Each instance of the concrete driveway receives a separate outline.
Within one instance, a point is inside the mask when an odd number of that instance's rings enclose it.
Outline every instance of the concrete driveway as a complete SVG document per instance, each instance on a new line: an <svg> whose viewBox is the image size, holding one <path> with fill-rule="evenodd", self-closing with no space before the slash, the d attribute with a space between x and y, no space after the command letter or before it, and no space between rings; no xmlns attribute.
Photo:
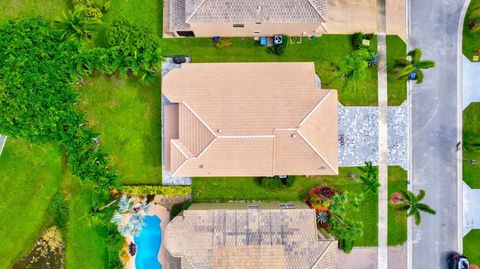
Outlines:
<svg viewBox="0 0 480 269"><path fill-rule="evenodd" d="M448 252L460 250L461 244L461 205L457 202L462 190L462 182L457 170L459 157L456 147L460 134L461 102L458 98L459 85L458 66L462 59L457 57L461 44L457 43L459 25L462 9L466 0L410 0L409 16L410 20L409 48L422 48L424 52L424 58L434 60L437 67L425 71L425 80L423 84L412 84L411 102L412 106L411 135L411 167L410 178L413 184L412 189L416 194L421 189L426 189L426 197L424 201L437 211L437 216L423 215L421 225L412 227L413 236L412 245L412 268L446 268L447 264L445 259Z"/></svg>

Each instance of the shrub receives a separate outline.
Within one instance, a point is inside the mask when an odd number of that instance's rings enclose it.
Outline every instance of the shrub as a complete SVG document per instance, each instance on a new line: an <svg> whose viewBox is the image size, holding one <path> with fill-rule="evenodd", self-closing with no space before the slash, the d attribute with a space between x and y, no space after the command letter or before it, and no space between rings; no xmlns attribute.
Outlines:
<svg viewBox="0 0 480 269"><path fill-rule="evenodd" d="M141 185L131 185L127 186L122 186L122 192L134 195L152 195L150 194L169 196L186 196L191 194L191 186L161 186Z"/></svg>
<svg viewBox="0 0 480 269"><path fill-rule="evenodd" d="M113 269L120 269L124 267L120 259L120 255L123 250L124 238L118 231L116 225L108 223L106 229L107 227L107 234L105 242L106 242L108 266L108 268Z"/></svg>
<svg viewBox="0 0 480 269"><path fill-rule="evenodd" d="M285 180L285 184L287 187L291 187L294 183L296 178L293 176L287 176L287 178Z"/></svg>
<svg viewBox="0 0 480 269"><path fill-rule="evenodd" d="M174 218L184 210L187 210L191 205L191 201L189 200L186 201L181 203L174 204L170 210L170 220L172 220Z"/></svg>
<svg viewBox="0 0 480 269"><path fill-rule="evenodd" d="M68 206L66 201L62 195L60 191L58 191L53 197L48 207L48 211L49 215L54 219L55 224L59 229L63 231L63 230L66 226L68 219Z"/></svg>
<svg viewBox="0 0 480 269"><path fill-rule="evenodd" d="M365 34L361 32L357 32L353 34L352 39L352 45L354 50L357 50L362 48L363 46L363 44L362 44Z"/></svg>
<svg viewBox="0 0 480 269"><path fill-rule="evenodd" d="M92 0L72 0L72 4L75 10L76 9L80 9L84 10L85 14L88 19L97 21L101 19L105 13L109 10L110 6L110 1Z"/></svg>
<svg viewBox="0 0 480 269"><path fill-rule="evenodd" d="M264 187L271 189L273 189L281 187L282 183L279 177L263 177L265 178L261 178L261 185Z"/></svg>
<svg viewBox="0 0 480 269"><path fill-rule="evenodd" d="M161 63L164 59L161 55L159 40L156 36L150 33L144 28L132 23L125 19L121 19L114 22L107 30L107 41L111 49L115 50L117 60L120 62L120 71L128 71L133 73L133 75L141 77L143 82L147 82L154 78L155 73L161 70Z"/></svg>

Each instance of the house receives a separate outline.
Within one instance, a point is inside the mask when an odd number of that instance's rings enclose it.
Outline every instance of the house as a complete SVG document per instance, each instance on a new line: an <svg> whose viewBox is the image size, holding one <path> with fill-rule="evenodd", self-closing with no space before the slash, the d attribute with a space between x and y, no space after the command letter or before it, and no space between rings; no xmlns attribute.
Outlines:
<svg viewBox="0 0 480 269"><path fill-rule="evenodd" d="M165 75L162 81L162 92L168 101L164 106L164 137L165 168L174 177L231 176L318 175L338 175L338 116L337 111L338 99L336 90L323 90L319 88L319 83L313 63L295 63L241 63L185 64Z"/></svg>
<svg viewBox="0 0 480 269"><path fill-rule="evenodd" d="M195 203L190 209L183 211L183 215L175 217L165 228L164 245L171 255L180 259L181 268L250 268L301 269L306 268L335 269L338 246L337 241L319 239L319 235L316 227L315 212L310 208L288 209L277 208L265 209L195 209Z"/></svg>
<svg viewBox="0 0 480 269"><path fill-rule="evenodd" d="M323 24L326 20L328 0L169 0L169 29L175 36L194 37L207 37L218 36L231 37L264 36L283 34L295 36L305 35L320 34L325 32Z"/></svg>

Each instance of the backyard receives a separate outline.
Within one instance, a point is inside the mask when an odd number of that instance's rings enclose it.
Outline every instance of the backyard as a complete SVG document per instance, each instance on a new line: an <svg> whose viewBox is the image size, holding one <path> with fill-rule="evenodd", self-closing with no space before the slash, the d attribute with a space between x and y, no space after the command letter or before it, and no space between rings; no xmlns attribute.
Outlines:
<svg viewBox="0 0 480 269"><path fill-rule="evenodd" d="M480 56L480 54L473 52L480 49L480 31L475 32L471 32L468 27L468 24L475 18L471 18L472 9L480 4L480 0L471 0L469 7L466 14L463 29L463 54L471 61L473 60L473 56L476 55ZM476 18L478 22L480 18Z"/></svg>

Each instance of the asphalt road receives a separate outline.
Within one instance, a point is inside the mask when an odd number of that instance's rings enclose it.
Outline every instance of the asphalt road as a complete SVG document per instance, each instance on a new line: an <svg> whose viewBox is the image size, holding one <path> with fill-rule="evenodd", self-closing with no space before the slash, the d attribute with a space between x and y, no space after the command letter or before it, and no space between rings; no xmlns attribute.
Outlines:
<svg viewBox="0 0 480 269"><path fill-rule="evenodd" d="M457 155L456 150L458 125L457 120L457 83L460 78L457 77L458 66L457 53L458 48L457 39L458 25L465 0L409 0L410 31L409 35L411 48L422 48L424 52L424 59L430 59L435 61L437 66L433 69L425 71L425 79L422 85L413 84L411 97L412 107L412 131L411 141L412 153L411 174L412 188L415 194L421 189L426 190L426 197L424 201L438 212L435 216L423 214L421 226L413 226L412 257L412 268L447 268L446 257L449 252L458 250L458 213L460 209L457 203Z"/></svg>

